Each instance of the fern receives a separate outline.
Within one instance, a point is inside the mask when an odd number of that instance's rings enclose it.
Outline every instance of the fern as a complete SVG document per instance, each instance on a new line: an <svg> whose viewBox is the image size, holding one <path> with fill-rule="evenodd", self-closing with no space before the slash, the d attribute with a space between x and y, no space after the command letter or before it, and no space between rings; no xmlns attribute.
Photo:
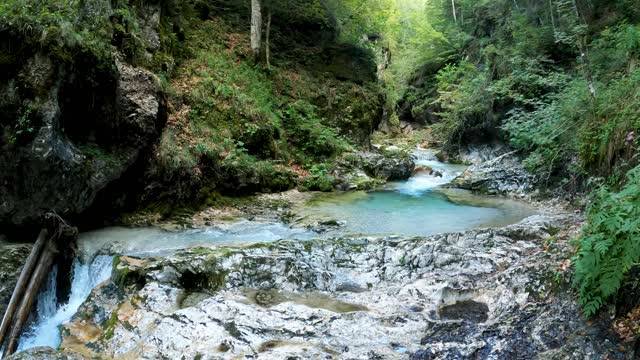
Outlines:
<svg viewBox="0 0 640 360"><path fill-rule="evenodd" d="M573 283L578 289L581 305L586 316L593 316L610 298L616 294L622 285L628 272L640 259L640 166L632 170L627 174L628 180L624 188L619 192L615 192L606 186L602 186L593 193L593 200L588 212L588 220L580 239L580 248L574 259L576 275Z"/></svg>

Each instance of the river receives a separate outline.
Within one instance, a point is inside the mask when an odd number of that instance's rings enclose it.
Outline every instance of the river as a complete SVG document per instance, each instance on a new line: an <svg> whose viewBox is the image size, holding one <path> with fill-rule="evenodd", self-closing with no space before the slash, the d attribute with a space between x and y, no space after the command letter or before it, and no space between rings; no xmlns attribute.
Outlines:
<svg viewBox="0 0 640 360"><path fill-rule="evenodd" d="M238 245L292 239L303 241L320 237L328 238L342 236L378 236L399 235L424 236L438 233L462 231L480 227L503 226L517 222L534 213L531 208L519 202L472 195L468 193L442 188L464 170L465 166L441 163L429 152L420 150L416 154L416 164L423 166L426 170L403 182L391 183L381 190L369 192L335 193L319 196L298 210L301 219L313 219L323 221L334 221L338 226L322 232L318 232L303 226L271 222L239 221L226 226L170 232L155 228L134 228L112 227L81 234L78 241L79 253L73 264L71 293L68 302L59 305L56 295L55 269L50 275L47 285L38 298L38 316L20 339L19 350L40 346L59 347L61 340L58 326L69 321L89 295L92 289L110 278L113 256L118 254L142 257L161 256L192 247L208 247L233 244Z"/></svg>

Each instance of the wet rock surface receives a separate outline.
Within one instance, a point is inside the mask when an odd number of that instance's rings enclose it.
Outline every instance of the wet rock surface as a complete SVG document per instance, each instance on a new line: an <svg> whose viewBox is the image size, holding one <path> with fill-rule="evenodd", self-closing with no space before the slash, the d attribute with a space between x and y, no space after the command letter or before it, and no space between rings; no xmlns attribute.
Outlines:
<svg viewBox="0 0 640 360"><path fill-rule="evenodd" d="M0 314L4 315L5 311L10 299L25 262L30 253L32 248L32 244L13 244L5 243L0 241Z"/></svg>
<svg viewBox="0 0 640 360"><path fill-rule="evenodd" d="M51 360L81 360L86 358L81 355L68 350L63 351L54 349L47 347L37 347L25 351L20 353L15 354L7 358L9 360L44 360L42 359Z"/></svg>
<svg viewBox="0 0 640 360"><path fill-rule="evenodd" d="M70 324L63 326L63 348L93 356L155 359L160 358L214 359L245 357L272 359L292 358L471 359L625 359L618 345L596 326L589 326L582 317L562 277L557 281L556 270L568 251L566 241L554 239L558 228L574 224L577 219L572 215L554 216L534 216L518 224L499 229L485 229L420 238L362 238L319 240L304 242L285 241L234 248L195 249L164 258L141 259L121 257L115 261L113 280L96 288Z"/></svg>

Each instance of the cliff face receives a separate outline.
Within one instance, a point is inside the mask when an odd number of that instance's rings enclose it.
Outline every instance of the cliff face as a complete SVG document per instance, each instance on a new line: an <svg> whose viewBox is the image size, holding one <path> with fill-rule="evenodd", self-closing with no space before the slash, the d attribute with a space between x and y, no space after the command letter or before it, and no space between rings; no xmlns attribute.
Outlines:
<svg viewBox="0 0 640 360"><path fill-rule="evenodd" d="M67 61L62 61L46 51L27 51L16 54L14 63L4 65L11 70L2 72L5 77L0 88L0 126L2 130L0 163L0 223L20 226L35 221L43 212L52 210L66 215L81 213L111 181L122 176L154 142L165 119L166 107L155 76L148 71L133 67L115 56L109 61L97 59L90 54L78 54ZM16 39L3 36L3 51L13 51Z"/></svg>

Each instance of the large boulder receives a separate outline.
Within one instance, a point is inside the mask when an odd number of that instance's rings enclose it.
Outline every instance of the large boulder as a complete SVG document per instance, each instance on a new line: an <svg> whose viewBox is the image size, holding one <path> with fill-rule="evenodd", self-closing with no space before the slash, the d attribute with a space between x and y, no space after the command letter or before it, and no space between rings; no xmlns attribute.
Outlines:
<svg viewBox="0 0 640 360"><path fill-rule="evenodd" d="M367 190L381 182L399 180L406 180L413 174L415 167L414 161L408 152L397 150L399 151L384 151L379 153L369 152L354 152L344 154L340 159L336 160L332 174L336 179L336 188L340 190Z"/></svg>
<svg viewBox="0 0 640 360"><path fill-rule="evenodd" d="M484 194L509 196L519 198L524 198L530 195L535 189L537 182L537 177L526 170L518 157L510 153L507 153L491 160L470 166L463 174L455 179L450 185Z"/></svg>

